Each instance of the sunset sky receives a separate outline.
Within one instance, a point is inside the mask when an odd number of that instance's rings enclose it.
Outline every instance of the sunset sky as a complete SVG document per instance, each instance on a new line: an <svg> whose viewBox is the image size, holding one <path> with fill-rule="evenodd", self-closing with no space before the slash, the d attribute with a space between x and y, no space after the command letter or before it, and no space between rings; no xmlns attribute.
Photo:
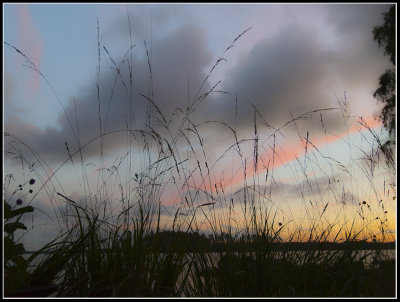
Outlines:
<svg viewBox="0 0 400 302"><path fill-rule="evenodd" d="M229 148L235 144L235 137L227 125L233 129L238 140L258 136L260 180L273 169L277 182L287 187L277 191L276 203L281 203L282 214L288 202L282 193L289 194L304 183L303 174L297 165L304 162L306 136L322 154L344 164L353 174L346 188L337 189L356 197L356 204L372 192L371 185L362 181L363 169L353 165L360 149L369 148L370 132L358 122L360 117L378 134L385 136L380 123L374 117L381 107L372 95L378 84L378 77L392 65L372 36L372 28L383 23L382 13L388 11L390 4L104 4L47 4L3 4L3 41L10 45L3 44L3 87L4 131L14 135L32 149L46 164L41 166L42 182L46 181L46 173L57 171L55 179L65 195L80 201L84 192L78 154L69 162L66 141L71 154L77 150L78 144L71 128L78 131L81 146L102 133L123 130L129 124L132 129L145 129L146 111L150 103L143 95L151 98L174 128L179 119L176 107L184 110L198 95L204 93L220 81L215 92L197 106L190 118L198 126L206 152L205 158L200 144L194 136L189 138L199 158L213 166L212 179L201 184L192 179L208 193L217 194L218 198L229 200L243 183L245 157L251 175L254 141L244 142L241 150L245 156L240 159ZM99 139L84 149L85 165L95 181L94 191L101 192L94 167L109 168L121 160L127 149L127 134L107 135L103 143L103 160L100 164ZM190 192L180 190L165 186L158 196L166 207L180 203ZM4 176L12 172L17 181L10 191L31 174L16 175L21 169L21 162L11 159L6 161ZM195 156L189 154L190 148L181 140L176 146L188 170L196 168ZM130 157L140 175L146 167L142 146L131 149ZM32 203L46 213L54 210L53 204L38 195ZM380 189L391 181L380 169L373 180ZM127 174L135 172L121 165L122 184L128 195L130 186ZM301 197L289 204L291 211L301 213L304 209ZM24 65L32 67L10 44L29 58L45 77ZM335 171L329 163L329 175L346 178L346 173ZM321 184L323 173L311 171L314 181ZM130 82L127 60L131 63L133 76L132 90L128 87ZM315 112L285 126L288 121L310 111ZM128 98L132 92L133 116L129 116ZM217 185L225 186L225 194L212 192ZM155 122L154 129L166 137L167 133ZM323 208L326 203L322 193L316 198ZM125 58L118 77L113 61L118 65ZM318 154L314 147L307 143L308 152ZM99 130L99 98L101 103L101 130ZM5 152L17 150L5 143ZM118 191L118 185L110 186L109 192ZM200 195L198 203L211 201ZM323 171L323 160L314 158ZM273 147L278 154L272 165ZM211 68L222 58L211 74ZM344 112L352 117L343 119ZM220 123L200 123L213 120ZM256 119L258 133L253 127ZM221 203L221 211L227 208Z"/></svg>

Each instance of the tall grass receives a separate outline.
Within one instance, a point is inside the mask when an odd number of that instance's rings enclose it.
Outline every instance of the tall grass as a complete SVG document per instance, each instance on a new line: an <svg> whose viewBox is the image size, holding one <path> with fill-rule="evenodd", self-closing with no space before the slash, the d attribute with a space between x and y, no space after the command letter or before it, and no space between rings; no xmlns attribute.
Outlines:
<svg viewBox="0 0 400 302"><path fill-rule="evenodd" d="M134 71L131 60L134 47L128 12L130 43L127 52L118 65L99 38L100 26L97 22L98 42L97 88L99 134L87 142L81 142L79 120L66 114L78 148L72 150L66 142L67 159L54 169L38 154L13 134L6 132L7 155L21 161L23 178L34 174L41 186L32 194L24 197L26 203L40 209L34 202L45 195L51 204L52 213L44 213L47 220L39 232L56 227L56 236L28 258L30 265L28 283L32 291L24 293L35 295L34 289L53 285L53 295L79 297L142 296L240 297L253 296L276 297L395 296L394 260L383 259L380 249L364 253L345 244L342 250L327 249L325 243L353 243L362 240L384 242L396 240L394 235L386 232L391 229L390 212L395 208L390 200L395 194L395 187L384 182L384 190L374 177L380 168L380 134L359 117L351 116L347 109L348 100L337 98L338 107L317 109L291 118L283 124L272 127L254 105L253 133L242 139L235 125L217 121L194 122L192 115L211 94L227 92L217 90L220 82L207 86L212 73L226 59L219 57L186 108L178 108L171 117L163 113L154 97L151 59L145 42L148 66L149 93L137 95L133 88ZM362 150L348 138L341 138L348 147L350 163L344 163L317 147L309 131L303 132L299 122L319 118L326 135L334 135L324 126L323 115L341 111L345 126L354 121L371 134L360 133ZM103 99L100 85L102 49L115 69L115 83L120 82L126 93L129 110L125 129L107 130L108 113L113 100L114 86L108 99ZM279 147L288 127L295 128L305 151L285 166L290 183L284 183L278 168L288 154ZM222 127L232 138L232 142L214 159L209 153L204 133L216 127ZM105 150L108 136L125 136L126 150L109 165L106 160ZM63 187L63 172L69 165L79 177L80 200L75 200ZM165 243L164 233L168 230L189 235L204 233L211 239L206 243L199 242L193 251L191 236ZM138 97L147 101L145 125L137 125L134 106ZM85 153L86 148L99 142L99 161L93 171ZM371 193L369 201L353 199L361 192L357 187L361 178L366 181ZM308 242L304 251L294 252L287 243ZM290 186L299 199L294 209L290 201L291 196L285 186ZM230 178L219 169L228 161L232 161ZM172 192L179 196L174 204L165 204L165 197ZM236 37L223 55L247 32L249 28ZM33 68L46 80L55 92L45 75L32 63ZM362 152L362 158L354 158L351 154ZM11 186L12 175L8 173L8 185ZM122 72L125 63L129 76ZM22 51L8 44L24 57ZM7 195L9 203L15 195Z"/></svg>

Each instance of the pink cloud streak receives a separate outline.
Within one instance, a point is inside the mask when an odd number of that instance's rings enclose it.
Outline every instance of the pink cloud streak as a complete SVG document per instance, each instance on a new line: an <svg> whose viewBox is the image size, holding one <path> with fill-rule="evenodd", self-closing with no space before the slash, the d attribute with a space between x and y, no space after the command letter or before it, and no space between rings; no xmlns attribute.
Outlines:
<svg viewBox="0 0 400 302"><path fill-rule="evenodd" d="M328 135L320 138L316 137L310 137L309 140L312 144L308 144L307 152L311 152L315 151L314 145L317 148L324 145L338 141L349 135L358 131L366 130L366 125L371 129L383 125L380 121L375 119L372 115L367 117L363 117L362 120L358 119L352 123L348 131L335 135ZM283 152L283 156L275 157L275 163L269 168L278 168L292 161L301 156L305 154L305 138L302 142L300 139L295 143L291 143L283 144L279 145L277 153ZM268 159L272 159L272 150L263 154L262 157Z"/></svg>
<svg viewBox="0 0 400 302"><path fill-rule="evenodd" d="M40 67L42 52L42 38L39 32L32 21L28 4L22 4L17 6L17 43L16 47L26 54L31 61L35 64L37 68L41 68ZM33 72L29 80L29 93L35 92L39 89L40 85L40 76L37 72Z"/></svg>
<svg viewBox="0 0 400 302"><path fill-rule="evenodd" d="M267 170L267 165L269 170L278 168L304 155L305 151L304 143L300 139L294 143L279 144L275 149L275 159L273 164L272 161L272 150L260 155L258 173L265 173ZM340 140L349 135L358 131L366 130L365 125L372 129L383 125L381 122L372 116L367 117L363 117L362 120L358 119L352 123L347 131L337 135L327 135L321 138L308 138L312 145L308 143L307 152L310 153L315 151L314 145L317 148ZM215 191L215 185L219 188L234 185L241 185L244 181L244 171L228 179L226 178L221 178L217 181L212 181L211 186L205 183L198 188L209 193ZM169 205L182 201L178 195L170 196L166 198L162 198L162 204ZM249 162L248 161L246 169L246 178L251 177L253 173L253 163Z"/></svg>

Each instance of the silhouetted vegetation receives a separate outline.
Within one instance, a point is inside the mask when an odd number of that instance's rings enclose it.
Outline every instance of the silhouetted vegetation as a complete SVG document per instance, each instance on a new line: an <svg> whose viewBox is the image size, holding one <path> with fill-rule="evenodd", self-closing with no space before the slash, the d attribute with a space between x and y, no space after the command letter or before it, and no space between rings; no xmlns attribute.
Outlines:
<svg viewBox="0 0 400 302"><path fill-rule="evenodd" d="M165 231L161 231L158 233L151 233L145 236L144 240L147 246L151 246L158 251L165 252L170 250L174 248L179 249L186 253L190 253L208 250L211 248L211 244L208 238L203 234L197 232L191 233L180 231L171 231L167 230Z"/></svg>
<svg viewBox="0 0 400 302"><path fill-rule="evenodd" d="M22 197L13 194L4 202L5 222L5 296L110 297L385 297L395 296L395 261L383 251L395 248L387 220L386 202L379 199L375 189L372 165L375 161L376 135L370 144L373 154L362 159L366 166L357 165L367 177L376 194L374 203L363 201L356 210L357 216L341 220L339 214L333 222L325 217L329 201L301 199L306 212L298 224L289 214L286 221L277 220L282 209L274 203L274 199L286 189L278 187L273 174L273 164L260 173L259 138L261 132L257 119L264 119L255 107L254 116L254 137L239 140L235 129L223 123L233 134L232 146L225 151L234 151L242 165L243 184L239 201L228 200L222 184L212 184L213 164L209 162L198 125L190 120L190 115L202 101L215 91L217 84L203 93L198 93L185 110L180 108L181 121L176 112L169 122L151 96L144 96L149 103L148 123L145 130L134 128L130 119L126 129L109 133L102 132L101 125L99 136L83 145L77 138L79 148L73 152L68 149L68 158L55 169L38 180L54 204L60 231L56 238L24 259L25 248L14 236L16 229L25 230L26 226L18 221L21 215L34 210L33 206L25 205ZM97 191L85 191L81 202L68 197L51 180L66 162L79 166L83 172L82 187L89 188L87 177L87 165L82 156L83 148L97 140L101 140L99 179ZM126 135L127 146L125 180L119 173L119 166L126 158L118 159L119 164L109 169L103 166L103 137L113 134ZM180 192L188 192L177 205L175 215L163 212L160 197L167 182L179 186ZM321 169L319 161L306 155L298 173L305 177L309 186L298 186L301 195L312 195L310 181L316 170ZM296 123L317 113L323 125L322 109L309 112L294 118L268 136L274 160L280 154L275 146L275 135L287 125ZM36 166L24 157L19 147L23 145L15 136L8 134L15 154L36 173L40 164L47 167L40 157L30 150L37 161ZM333 193L337 208L345 213L348 206L342 199L342 187L331 186L337 176L323 171ZM138 175L129 157L133 152L142 152L144 170ZM313 147L320 152L312 143L307 131L307 138L299 130L299 136L305 144L305 155ZM345 166L335 159L324 155L321 160L325 160L351 175ZM128 65L130 81L123 81L124 88L132 84L131 60L121 60ZM186 159L181 153L190 153L194 166L181 166ZM246 158L241 147L248 142L252 143L250 156ZM168 131L168 135L162 135L150 126L158 124ZM107 182L113 172L118 175L116 186ZM248 167L252 167L253 183L248 183ZM204 82L223 58L218 58ZM120 69L116 67L116 78L123 80ZM249 28L235 38L228 51ZM357 121L375 134L361 118ZM115 186L121 190L121 196L115 197ZM177 130L170 126L173 120L179 125ZM267 192L267 188L274 188L278 194ZM151 80L151 60L147 56ZM19 208L11 208L11 199ZM200 230L209 229L208 236ZM132 41L127 54L132 53ZM117 66L108 51L104 48L112 61ZM342 112L346 120L350 114ZM8 44L25 57L20 50ZM36 181L31 179L28 184L33 185ZM380 228L372 228L375 222ZM182 178L175 180L176 173Z"/></svg>
<svg viewBox="0 0 400 302"><path fill-rule="evenodd" d="M384 24L380 26L376 26L373 30L373 37L380 47L384 47L384 54L389 56L394 68L385 71L379 78L379 86L373 94L376 99L384 104L379 117L382 120L385 127L389 132L389 138L386 142L382 144L381 149L384 154L385 155L389 165L394 166L394 147L396 143L396 97L395 93L396 89L396 74L395 67L396 43L395 39L396 35L396 26L395 5L391 5L389 11L383 14L384 18Z"/></svg>

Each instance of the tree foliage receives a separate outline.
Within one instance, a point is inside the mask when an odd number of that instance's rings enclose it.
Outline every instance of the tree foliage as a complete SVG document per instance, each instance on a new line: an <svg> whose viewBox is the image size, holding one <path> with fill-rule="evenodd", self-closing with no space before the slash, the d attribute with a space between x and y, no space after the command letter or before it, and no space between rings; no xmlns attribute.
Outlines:
<svg viewBox="0 0 400 302"><path fill-rule="evenodd" d="M396 28L396 16L395 5L392 5L387 13L383 13L384 19L384 24L380 26L376 26L373 30L373 37L380 47L384 47L384 55L388 55L393 66L393 68L385 71L379 78L379 86L373 94L376 99L384 104L384 106L381 111L379 117L382 121L384 126L389 132L390 137L387 142L382 145L381 149L385 155L388 162L394 165L392 147L394 146L395 142L396 122L395 124L396 110L396 98L395 94L396 84L395 62L396 46L395 40Z"/></svg>
<svg viewBox="0 0 400 302"><path fill-rule="evenodd" d="M380 26L376 26L373 30L373 34L374 40L376 40L379 46L380 47L384 46L385 50L384 54L390 56L390 59L393 65L395 65L395 5L392 5L388 12L383 13L384 19L384 24Z"/></svg>

